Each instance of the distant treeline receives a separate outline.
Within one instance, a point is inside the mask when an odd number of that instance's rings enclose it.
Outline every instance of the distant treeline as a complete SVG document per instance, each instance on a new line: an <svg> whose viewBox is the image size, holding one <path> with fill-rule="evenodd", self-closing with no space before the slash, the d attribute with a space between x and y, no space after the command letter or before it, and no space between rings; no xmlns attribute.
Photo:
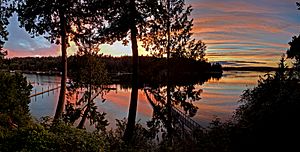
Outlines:
<svg viewBox="0 0 300 152"><path fill-rule="evenodd" d="M0 69L30 71L45 71L43 72L51 71L61 71L62 67L61 66L61 57L25 57L21 58L4 59ZM182 72L195 73L202 72L200 73L207 72L221 72L222 68L220 64L216 63L217 64L213 64L203 61L196 61L192 59L180 58L170 58L171 71ZM102 61L109 73L129 73L133 70L131 68L132 66L132 57L130 56L115 57L109 56L102 56L98 59ZM153 72L157 73L159 71L163 71L167 69L166 64L166 58L158 58L146 56L140 56L139 58L140 68L140 72ZM73 59L79 56L70 56L68 59L69 66L71 62L75 60Z"/></svg>
<svg viewBox="0 0 300 152"><path fill-rule="evenodd" d="M0 64L0 68L2 69L9 70L20 70L25 72L34 71L42 71L46 72L51 71L61 71L62 67L61 66L61 57L25 57L23 58L18 58L4 59L1 66Z"/></svg>
<svg viewBox="0 0 300 152"><path fill-rule="evenodd" d="M211 77L218 78L222 77L222 68L220 64L216 63L213 64L205 61L197 61L192 59L182 58L170 58L170 69L171 79L177 82L179 80L192 80L194 76L199 81L205 81ZM35 71L44 72L47 74L59 74L62 68L61 63L61 57L27 57L23 58L18 58L4 59L0 69L8 70L21 71L25 73L30 73ZM150 83L150 82L161 83L165 80L167 73L167 60L164 58L159 58L147 56L139 56L139 67L140 81ZM128 81L131 77L130 74L132 70L132 57L130 56L115 57L109 56L98 56L99 60L104 64L107 71L112 76L113 80L119 81L120 79ZM81 56L70 56L68 59L68 70L76 69L76 67L72 67L72 62L76 62L76 58Z"/></svg>

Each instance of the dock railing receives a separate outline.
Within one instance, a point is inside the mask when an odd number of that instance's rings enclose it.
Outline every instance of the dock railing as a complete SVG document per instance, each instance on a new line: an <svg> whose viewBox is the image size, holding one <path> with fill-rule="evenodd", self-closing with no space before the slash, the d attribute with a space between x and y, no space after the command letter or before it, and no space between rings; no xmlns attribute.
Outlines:
<svg viewBox="0 0 300 152"><path fill-rule="evenodd" d="M199 124L190 117L177 108L173 106L172 105L171 114L175 119L179 121L191 131L192 131L198 128L201 128L201 125ZM154 109L155 108L157 104L163 104L167 102L160 103L156 102L155 101L155 97L149 95L148 92L149 90L151 93L151 89L149 88L145 88L144 91L148 100Z"/></svg>

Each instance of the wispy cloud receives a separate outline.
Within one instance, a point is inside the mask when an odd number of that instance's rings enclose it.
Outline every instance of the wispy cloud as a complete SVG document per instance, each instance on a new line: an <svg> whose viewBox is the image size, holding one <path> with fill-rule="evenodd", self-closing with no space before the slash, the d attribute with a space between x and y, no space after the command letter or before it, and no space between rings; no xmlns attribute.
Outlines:
<svg viewBox="0 0 300 152"><path fill-rule="evenodd" d="M202 39L208 46L207 54L210 61L230 61L228 60L234 61L237 59L246 61L253 60L260 60L257 62L272 66L276 66L278 60L288 47L288 43L293 35L298 33L300 22L297 15L298 12L294 0L272 0L272 3L268 0L221 0L187 0L187 2L193 6L194 10L193 14L194 20L194 28L193 30L195 38Z"/></svg>

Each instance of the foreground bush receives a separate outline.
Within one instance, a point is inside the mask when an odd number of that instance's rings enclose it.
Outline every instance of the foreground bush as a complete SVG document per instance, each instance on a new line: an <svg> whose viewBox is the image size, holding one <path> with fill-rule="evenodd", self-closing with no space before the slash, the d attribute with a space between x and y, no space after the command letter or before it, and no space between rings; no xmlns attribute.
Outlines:
<svg viewBox="0 0 300 152"><path fill-rule="evenodd" d="M58 123L53 125L48 129L38 124L34 124L33 126L28 127L10 131L8 136L2 139L2 143L0 151L52 151L71 152L80 152L93 151L97 152L106 150L105 149L104 137L97 133L90 133L84 130L73 128L63 123Z"/></svg>
<svg viewBox="0 0 300 152"><path fill-rule="evenodd" d="M221 152L235 151L239 152L256 151L294 151L294 149L299 149L298 146L297 140L300 136L300 126L298 122L298 117L300 114L300 81L297 69L288 70L285 65L283 60L282 60L278 69L274 75L267 74L265 78L261 78L257 86L252 89L245 90L241 97L240 102L242 103L236 111L233 118L229 121L225 123L221 123L219 120L213 121L210 127L199 133L195 134L197 137L197 145L199 150L210 152L216 151Z"/></svg>

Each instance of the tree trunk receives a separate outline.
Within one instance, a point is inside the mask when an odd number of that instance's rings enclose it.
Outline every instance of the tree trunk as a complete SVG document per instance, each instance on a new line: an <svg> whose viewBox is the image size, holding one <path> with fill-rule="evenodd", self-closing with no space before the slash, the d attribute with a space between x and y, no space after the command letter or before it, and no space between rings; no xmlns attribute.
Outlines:
<svg viewBox="0 0 300 152"><path fill-rule="evenodd" d="M84 125L88 115L88 113L90 110L90 105L89 104L91 103L88 103L88 104L85 110L81 120L78 126L77 127L77 128L82 129L83 129Z"/></svg>
<svg viewBox="0 0 300 152"><path fill-rule="evenodd" d="M131 6L131 14L132 12L131 18L131 22L132 24L130 30L131 30L131 34L132 52L133 66L132 83L132 87L130 103L129 111L128 116L128 120L124 136L125 141L129 142L132 138L134 129L135 129L135 123L137 106L138 94L138 54L137 35L137 30L135 21L134 17L136 13L135 6L135 2L134 0L130 0Z"/></svg>
<svg viewBox="0 0 300 152"><path fill-rule="evenodd" d="M172 143L172 131L173 133L172 124L172 113L171 115L172 106L170 88L171 87L170 82L170 50L170 19L168 16L167 27L167 106L167 125L166 123L167 127L168 137L169 138L171 143ZM170 7L170 0L167 1L167 7L169 13Z"/></svg>
<svg viewBox="0 0 300 152"><path fill-rule="evenodd" d="M89 92L88 96L89 94L87 106L85 110L84 109L84 113L80 122L78 126L77 127L77 128L82 129L83 129L85 122L87 118L89 111L90 113L91 105L91 101L92 103L91 98L91 93L92 95L91 88L91 83L89 89L88 87L89 91Z"/></svg>
<svg viewBox="0 0 300 152"><path fill-rule="evenodd" d="M60 20L61 36L61 42L62 60L62 71L61 82L61 86L58 103L57 104L56 112L54 117L54 121L56 121L60 119L62 115L64 109L65 103L66 86L67 74L67 44L66 27L66 19L64 15L63 11L60 11L60 16L61 22Z"/></svg>
<svg viewBox="0 0 300 152"><path fill-rule="evenodd" d="M92 68L91 70L92 65L90 65L90 55L88 59L89 67L88 66L89 70L89 87L87 88L88 90L88 99L87 108L85 110L81 120L78 126L77 127L77 128L82 129L83 129L85 122L87 118L89 111L90 113L92 98L91 100L92 94L92 81L91 83L92 77Z"/></svg>

